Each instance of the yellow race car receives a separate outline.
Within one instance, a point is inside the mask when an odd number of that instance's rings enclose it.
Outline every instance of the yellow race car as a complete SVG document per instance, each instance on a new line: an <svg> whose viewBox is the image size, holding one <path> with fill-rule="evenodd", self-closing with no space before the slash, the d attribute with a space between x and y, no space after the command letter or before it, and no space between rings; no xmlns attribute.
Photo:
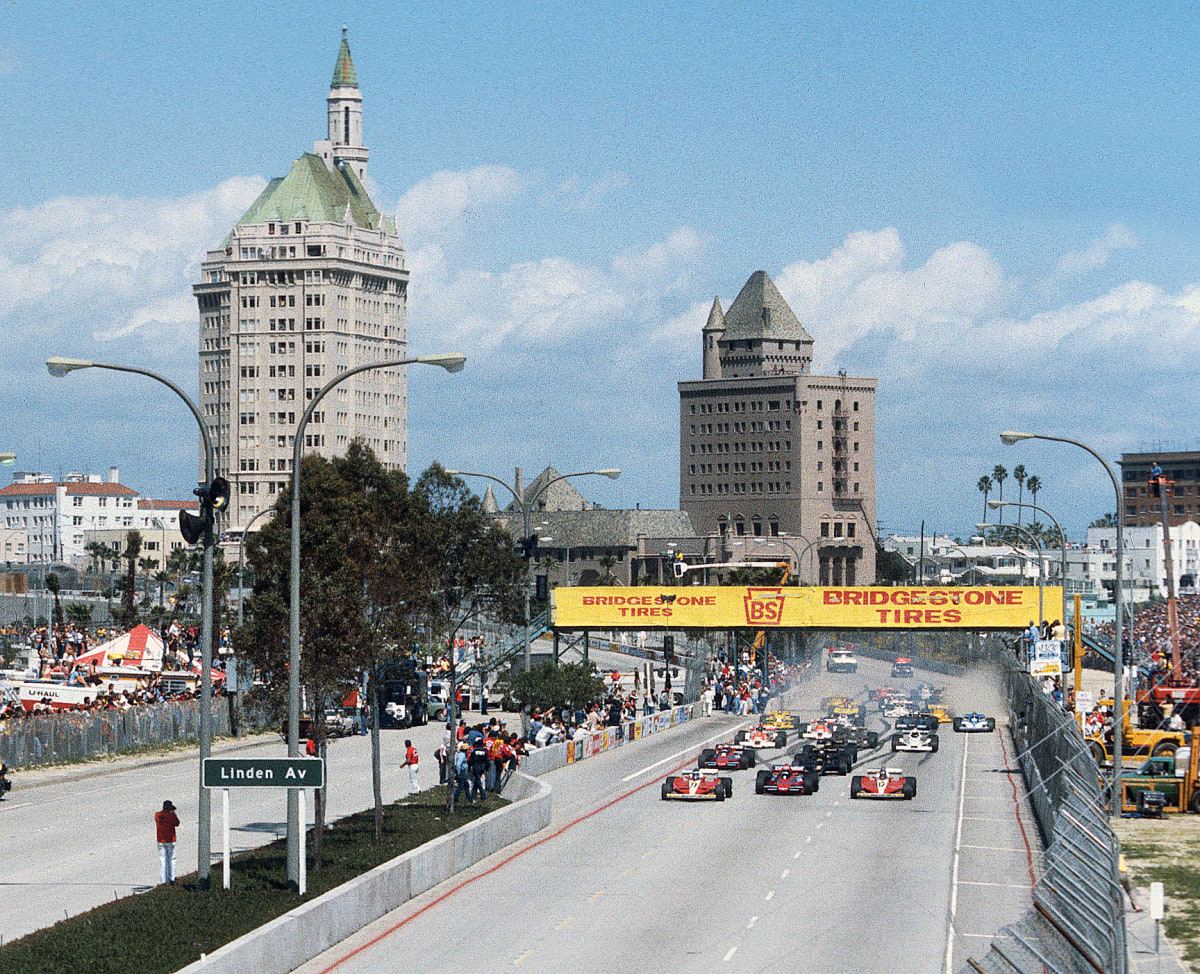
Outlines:
<svg viewBox="0 0 1200 974"><path fill-rule="evenodd" d="M846 716L857 722L865 720L866 712L865 706L848 697L841 696L823 698L822 704L828 717Z"/></svg>
<svg viewBox="0 0 1200 974"><path fill-rule="evenodd" d="M951 722L954 716L950 708L942 704L929 704L924 708L926 712L931 714L937 717L939 723Z"/></svg>
<svg viewBox="0 0 1200 974"><path fill-rule="evenodd" d="M765 714L762 718L762 724L773 729L792 730L796 730L800 722L800 718L796 715L783 710L777 710Z"/></svg>

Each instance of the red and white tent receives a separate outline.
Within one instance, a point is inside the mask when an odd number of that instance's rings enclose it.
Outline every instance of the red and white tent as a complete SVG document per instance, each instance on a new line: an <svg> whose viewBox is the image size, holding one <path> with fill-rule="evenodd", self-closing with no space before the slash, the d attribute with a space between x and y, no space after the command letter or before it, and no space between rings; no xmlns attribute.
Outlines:
<svg viewBox="0 0 1200 974"><path fill-rule="evenodd" d="M132 630L94 648L76 658L76 667L91 665L102 667L120 666L135 667L156 671L164 669L164 644L160 636L144 624L140 624ZM179 668L178 662L169 659L165 668L171 670Z"/></svg>

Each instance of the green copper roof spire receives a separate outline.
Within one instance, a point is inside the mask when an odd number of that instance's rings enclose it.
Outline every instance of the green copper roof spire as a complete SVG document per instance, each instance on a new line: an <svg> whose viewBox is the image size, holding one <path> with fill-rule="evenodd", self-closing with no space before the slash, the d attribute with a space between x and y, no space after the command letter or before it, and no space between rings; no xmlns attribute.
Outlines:
<svg viewBox="0 0 1200 974"><path fill-rule="evenodd" d="M331 87L345 86L358 87L358 82L346 36L347 30L344 26L342 30L343 35L336 62Z"/></svg>

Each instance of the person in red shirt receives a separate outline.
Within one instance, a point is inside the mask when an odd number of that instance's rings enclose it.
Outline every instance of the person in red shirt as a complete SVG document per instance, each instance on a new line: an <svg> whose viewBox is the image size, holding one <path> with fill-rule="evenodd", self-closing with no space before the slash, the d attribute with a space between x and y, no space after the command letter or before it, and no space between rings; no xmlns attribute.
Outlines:
<svg viewBox="0 0 1200 974"><path fill-rule="evenodd" d="M400 769L408 766L410 774L410 794L417 794L420 790L418 777L419 767L419 756L411 740L405 739L405 760Z"/></svg>
<svg viewBox="0 0 1200 974"><path fill-rule="evenodd" d="M173 883L175 879L176 857L175 859L176 829L181 824L175 813L175 807L170 800L165 800L161 811L155 813L156 835L160 859L160 882Z"/></svg>

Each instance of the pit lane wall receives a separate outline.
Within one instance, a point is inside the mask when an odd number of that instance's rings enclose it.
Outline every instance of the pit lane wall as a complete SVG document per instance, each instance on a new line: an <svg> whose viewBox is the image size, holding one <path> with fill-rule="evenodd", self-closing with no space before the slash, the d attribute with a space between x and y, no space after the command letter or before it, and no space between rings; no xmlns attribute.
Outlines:
<svg viewBox="0 0 1200 974"><path fill-rule="evenodd" d="M538 776L649 735L689 722L699 714L699 704L688 704L591 733L585 740L560 743L532 752L522 761L522 770L513 774L503 794L513 803L384 864L299 907L182 969L178 974L287 974L368 924L514 842L543 830L551 821L551 786L537 780Z"/></svg>

